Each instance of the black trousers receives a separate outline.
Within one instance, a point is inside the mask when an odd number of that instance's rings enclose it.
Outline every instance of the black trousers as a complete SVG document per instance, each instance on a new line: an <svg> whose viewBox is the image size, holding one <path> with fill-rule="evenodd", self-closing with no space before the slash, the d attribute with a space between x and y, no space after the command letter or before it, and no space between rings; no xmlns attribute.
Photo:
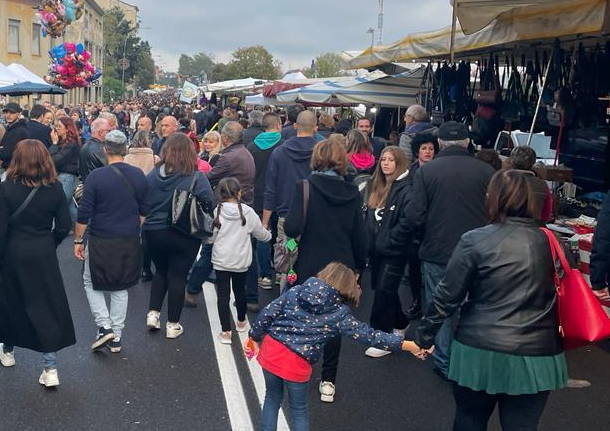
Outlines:
<svg viewBox="0 0 610 431"><path fill-rule="evenodd" d="M406 263L401 259L376 258L371 260L371 269L372 287L374 290L374 300L371 312L370 323L373 328L385 332L391 332L395 329L403 329L407 327L409 321L403 311L398 291L402 277L403 277Z"/></svg>
<svg viewBox="0 0 610 431"><path fill-rule="evenodd" d="M408 267L408 274L409 284L412 296L412 301L421 304L421 299L423 287L422 278L421 266L421 262L418 256L418 252L416 251L409 256Z"/></svg>
<svg viewBox="0 0 610 431"><path fill-rule="evenodd" d="M500 420L503 431L536 431L549 395L548 391L525 395L511 395L501 394L491 395L481 391L476 391L454 384L454 397L456 405L456 411L453 431L486 431L489 418L498 404Z"/></svg>
<svg viewBox="0 0 610 431"><path fill-rule="evenodd" d="M150 310L160 311L166 295L168 296L168 322L179 322L184 302L186 281L189 270L193 263L201 243L199 239L184 235L172 229L154 231L145 231L146 240L150 254L155 265L156 271L152 282L150 298Z"/></svg>
<svg viewBox="0 0 610 431"><path fill-rule="evenodd" d="M246 293L245 288L247 272L240 273L216 270L217 305L222 331L226 332L231 330L230 292L232 286L235 297L235 304L237 309L238 321L244 321L246 317Z"/></svg>
<svg viewBox="0 0 610 431"><path fill-rule="evenodd" d="M143 265L142 269L144 274L152 274L152 258L150 254L148 245L147 244L146 235L142 235L142 247Z"/></svg>
<svg viewBox="0 0 610 431"><path fill-rule="evenodd" d="M323 360L321 374L322 381L326 381L334 383L336 382L336 378L341 347L341 336L338 336L331 339L325 343L323 351Z"/></svg>

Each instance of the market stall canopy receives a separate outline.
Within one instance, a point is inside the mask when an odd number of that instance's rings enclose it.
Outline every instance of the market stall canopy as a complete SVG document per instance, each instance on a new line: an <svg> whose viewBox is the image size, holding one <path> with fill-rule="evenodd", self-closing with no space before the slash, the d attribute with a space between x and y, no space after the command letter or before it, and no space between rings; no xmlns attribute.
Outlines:
<svg viewBox="0 0 610 431"><path fill-rule="evenodd" d="M42 78L32 72L24 66L20 64L16 63L11 63L7 68L23 79L18 82L30 82L42 84L47 84L47 82Z"/></svg>
<svg viewBox="0 0 610 431"><path fill-rule="evenodd" d="M526 8L530 6L548 4L556 4L559 0L453 0L454 7L456 7L456 13L462 29L465 34L471 34L483 29L499 16L505 13L518 8Z"/></svg>
<svg viewBox="0 0 610 431"><path fill-rule="evenodd" d="M65 94L66 90L56 86L47 83L43 84L30 82L21 82L6 86L0 87L0 95L17 96L21 96L33 94Z"/></svg>
<svg viewBox="0 0 610 431"><path fill-rule="evenodd" d="M299 72L286 73L281 79L281 81L288 82L296 81L300 81L308 79L303 73L299 71Z"/></svg>
<svg viewBox="0 0 610 431"><path fill-rule="evenodd" d="M458 25L455 41L455 53L464 56L468 54L475 54L491 47L498 47L516 42L556 38L566 36L600 32L604 27L608 0L575 0L569 1L561 0L552 3L512 9L502 14L489 25L472 35L466 35ZM389 45L371 47L357 54L350 52L343 52L343 58L351 69L368 68L388 63L401 62L417 59L427 59L448 56L450 50L451 26L439 30L430 32L412 34L399 41Z"/></svg>
<svg viewBox="0 0 610 431"><path fill-rule="evenodd" d="M388 106L408 106L417 102L422 88L422 82L425 72L425 66L414 70L391 76L379 71L373 72L365 76L348 78L340 81L327 81L309 86L287 91L277 94L277 99L286 102L301 102L321 104L362 104Z"/></svg>
<svg viewBox="0 0 610 431"><path fill-rule="evenodd" d="M241 79L225 81L212 84L208 84L204 89L205 91L221 93L224 92L226 93L231 92L250 91L254 88L262 85L266 83L266 80L251 78L244 78L246 79Z"/></svg>
<svg viewBox="0 0 610 431"><path fill-rule="evenodd" d="M288 104L289 103L279 101L274 97L265 97L262 93L260 94L246 96L245 103L246 105L267 106L275 106Z"/></svg>
<svg viewBox="0 0 610 431"><path fill-rule="evenodd" d="M7 67L0 63L0 86L6 86L22 81L20 77Z"/></svg>

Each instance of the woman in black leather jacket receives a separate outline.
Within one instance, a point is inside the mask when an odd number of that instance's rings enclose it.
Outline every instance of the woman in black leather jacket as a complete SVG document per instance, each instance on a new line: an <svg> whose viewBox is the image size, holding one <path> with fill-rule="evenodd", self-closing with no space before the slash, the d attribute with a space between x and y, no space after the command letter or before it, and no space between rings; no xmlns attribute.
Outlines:
<svg viewBox="0 0 610 431"><path fill-rule="evenodd" d="M430 348L443 321L461 308L459 322L452 347L448 379L455 381L454 394L456 405L454 431L474 431L487 429L487 422L495 407L499 405L500 421L504 430L536 430L550 391L564 387L567 382L567 370L559 330L553 274L554 268L547 238L536 222L540 215L542 200L537 196L533 176L518 170L497 172L489 184L487 203L491 224L468 232L462 236L448 264L445 277L438 286L431 304L416 331L415 341L421 348Z"/></svg>
<svg viewBox="0 0 610 431"><path fill-rule="evenodd" d="M389 146L382 151L379 162L369 186L366 216L367 233L369 238L369 250L372 284L375 295L371 313L370 324L375 329L390 333L394 332L403 336L409 321L402 310L398 289L403 276L408 257L407 249L410 236L406 236L398 222L401 215L408 202L412 183L408 180L408 161L403 150L395 146ZM386 355L392 352L369 346L365 353L369 357L378 358Z"/></svg>

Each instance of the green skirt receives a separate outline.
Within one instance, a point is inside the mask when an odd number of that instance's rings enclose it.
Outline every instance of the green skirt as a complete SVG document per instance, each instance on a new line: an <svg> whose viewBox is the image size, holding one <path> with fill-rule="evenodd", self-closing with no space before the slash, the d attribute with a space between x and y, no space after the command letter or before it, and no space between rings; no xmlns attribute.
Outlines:
<svg viewBox="0 0 610 431"><path fill-rule="evenodd" d="M460 385L476 391L484 391L489 394L506 394L511 395L534 394L539 392L560 389L567 384L568 375L566 361L564 353L552 356L521 356L481 349L476 348L454 341L452 345L448 378Z"/></svg>

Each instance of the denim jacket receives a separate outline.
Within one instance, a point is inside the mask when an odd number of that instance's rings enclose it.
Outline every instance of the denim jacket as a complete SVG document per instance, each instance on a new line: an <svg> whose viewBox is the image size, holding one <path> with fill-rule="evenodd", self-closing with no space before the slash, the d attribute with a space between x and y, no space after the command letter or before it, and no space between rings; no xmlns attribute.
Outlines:
<svg viewBox="0 0 610 431"><path fill-rule="evenodd" d="M357 320L337 290L317 278L311 277L304 284L291 288L261 311L251 328L250 335L255 341L261 341L266 333L312 364L318 361L325 342L338 335L348 335L361 344L367 345L390 351L400 351L403 339L401 336L374 330L364 323Z"/></svg>

